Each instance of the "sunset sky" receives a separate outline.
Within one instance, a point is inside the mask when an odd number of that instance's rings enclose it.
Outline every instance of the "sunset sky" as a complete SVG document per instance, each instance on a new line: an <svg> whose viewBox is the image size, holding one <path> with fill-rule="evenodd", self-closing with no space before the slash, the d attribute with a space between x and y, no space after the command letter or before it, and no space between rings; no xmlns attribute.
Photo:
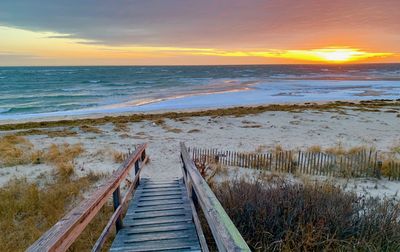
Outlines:
<svg viewBox="0 0 400 252"><path fill-rule="evenodd" d="M66 1L44 0L40 1L28 0L0 0L0 65L160 65L235 64L311 63L400 62L400 0L395 0L291 0L140 0L72 0Z"/></svg>

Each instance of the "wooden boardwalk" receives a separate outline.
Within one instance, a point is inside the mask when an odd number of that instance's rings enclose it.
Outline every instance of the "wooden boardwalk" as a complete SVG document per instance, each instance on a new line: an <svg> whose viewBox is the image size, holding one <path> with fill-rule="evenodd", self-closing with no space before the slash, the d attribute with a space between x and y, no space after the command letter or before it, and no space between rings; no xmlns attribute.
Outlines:
<svg viewBox="0 0 400 252"><path fill-rule="evenodd" d="M120 251L201 251L199 240L193 220L192 211L186 188L181 179L163 181L146 179L142 178L133 199L130 203L125 217L123 220L123 227L119 230L110 250L115 252Z"/></svg>
<svg viewBox="0 0 400 252"><path fill-rule="evenodd" d="M155 180L140 178L140 174L148 159L145 151L147 144L138 145L133 153L129 152L123 164L86 199L68 213L46 232L27 249L28 252L65 252L77 239L110 198L112 196L114 211L92 248L92 252L101 252L115 225L117 233L110 250L115 252L124 251L196 251L209 252L208 245L202 230L203 225L208 225L218 251L225 252L243 251L250 252L249 247L198 170L190 156L185 145L181 142L181 168L183 177L179 179L163 180ZM121 195L121 183L126 179L130 181L124 195ZM200 222L197 211L202 211L205 223ZM130 179L130 170L134 170L134 177ZM126 208L125 218L121 219Z"/></svg>

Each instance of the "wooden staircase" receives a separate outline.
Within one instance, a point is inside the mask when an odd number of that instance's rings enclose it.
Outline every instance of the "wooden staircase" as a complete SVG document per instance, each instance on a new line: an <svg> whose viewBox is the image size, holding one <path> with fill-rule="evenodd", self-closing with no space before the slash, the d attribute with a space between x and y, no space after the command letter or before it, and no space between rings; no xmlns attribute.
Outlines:
<svg viewBox="0 0 400 252"><path fill-rule="evenodd" d="M168 180L160 180L142 179L127 210L122 226L113 242L110 251L201 251L199 240L193 220L191 204L187 194L187 191L182 179Z"/></svg>

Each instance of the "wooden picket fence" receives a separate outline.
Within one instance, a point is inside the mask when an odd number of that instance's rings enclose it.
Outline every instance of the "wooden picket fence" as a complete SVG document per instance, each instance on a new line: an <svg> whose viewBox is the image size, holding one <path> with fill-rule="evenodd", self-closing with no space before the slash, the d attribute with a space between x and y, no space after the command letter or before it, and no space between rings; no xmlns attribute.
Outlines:
<svg viewBox="0 0 400 252"><path fill-rule="evenodd" d="M195 162L204 163L220 163L227 166L233 166L271 171L294 173L299 172L304 174L330 176L343 177L380 177L382 164L378 159L378 153L371 150L364 150L351 155L336 155L319 152L285 151L270 153L243 153L231 151L222 151L215 149L190 148L192 157ZM390 175L390 179L400 180L400 163L393 162L389 164Z"/></svg>
<svg viewBox="0 0 400 252"><path fill-rule="evenodd" d="M388 165L388 173L390 174L389 179L394 180L400 180L400 162L390 161Z"/></svg>

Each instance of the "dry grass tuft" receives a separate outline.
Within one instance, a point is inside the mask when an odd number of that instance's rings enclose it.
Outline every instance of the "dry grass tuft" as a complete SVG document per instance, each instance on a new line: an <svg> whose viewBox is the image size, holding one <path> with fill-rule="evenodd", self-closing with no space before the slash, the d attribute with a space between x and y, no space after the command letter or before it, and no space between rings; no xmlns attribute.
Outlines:
<svg viewBox="0 0 400 252"><path fill-rule="evenodd" d="M262 128L262 125L258 124L253 124L255 125L251 125L239 126L242 128Z"/></svg>
<svg viewBox="0 0 400 252"><path fill-rule="evenodd" d="M57 145L53 144L49 147L48 151L44 153L44 161L54 166L56 170L56 174L60 175L61 178L67 178L74 174L75 171L74 162L77 157L84 152L84 147L80 144L70 145L66 143L61 145Z"/></svg>
<svg viewBox="0 0 400 252"><path fill-rule="evenodd" d="M309 152L316 153L322 152L322 150L321 146L317 145L314 145L310 147L306 150Z"/></svg>
<svg viewBox="0 0 400 252"><path fill-rule="evenodd" d="M185 121L189 120L189 118L183 117L179 118L174 118L175 121L180 122L187 122Z"/></svg>
<svg viewBox="0 0 400 252"><path fill-rule="evenodd" d="M123 163L125 159L125 153L117 151L113 151L112 153L113 161L116 163Z"/></svg>
<svg viewBox="0 0 400 252"><path fill-rule="evenodd" d="M0 138L0 166L12 166L31 163L32 159L31 154L34 146L29 140L23 137L14 135L7 135Z"/></svg>
<svg viewBox="0 0 400 252"><path fill-rule="evenodd" d="M346 153L346 152L345 148L344 148L342 143L339 142L336 146L325 149L325 152L329 154L338 155L345 155Z"/></svg>
<svg viewBox="0 0 400 252"><path fill-rule="evenodd" d="M198 129L191 129L193 130L190 130L186 133L197 133L202 131Z"/></svg>
<svg viewBox="0 0 400 252"><path fill-rule="evenodd" d="M260 145L255 149L255 153L260 153L264 152L267 148L267 146L265 145Z"/></svg>
<svg viewBox="0 0 400 252"><path fill-rule="evenodd" d="M157 125L161 126L165 125L166 122L165 121L163 118L160 118L153 120L153 124L154 123Z"/></svg>
<svg viewBox="0 0 400 252"><path fill-rule="evenodd" d="M114 127L113 130L116 132L128 132L129 130L128 123L126 122L115 122L113 123Z"/></svg>
<svg viewBox="0 0 400 252"><path fill-rule="evenodd" d="M168 132L176 133L177 134L182 132L182 130L178 128L169 128L165 130Z"/></svg>
<svg viewBox="0 0 400 252"><path fill-rule="evenodd" d="M369 150L371 149L369 149L365 146L354 146L356 147L352 147L346 151L346 154L350 155L354 155L360 153L360 152Z"/></svg>
<svg viewBox="0 0 400 252"><path fill-rule="evenodd" d="M96 127L88 125L82 125L81 127L80 125L80 130L86 133L94 133L99 134L103 133L103 131Z"/></svg>
<svg viewBox="0 0 400 252"><path fill-rule="evenodd" d="M279 144L275 146L273 152L275 153L279 153L284 151L284 147L283 149L282 145Z"/></svg>

